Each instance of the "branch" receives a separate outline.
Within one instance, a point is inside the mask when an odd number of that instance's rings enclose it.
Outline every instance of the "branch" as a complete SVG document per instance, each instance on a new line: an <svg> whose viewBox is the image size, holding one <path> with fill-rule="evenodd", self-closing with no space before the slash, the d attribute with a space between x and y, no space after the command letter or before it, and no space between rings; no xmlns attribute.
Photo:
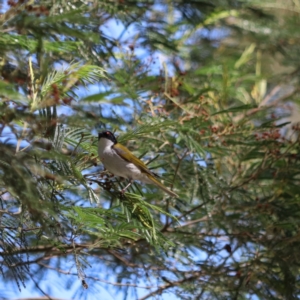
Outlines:
<svg viewBox="0 0 300 300"><path fill-rule="evenodd" d="M91 276L85 276L86 279L91 279L95 281L101 282L115 286L135 287L140 288L146 289L150 289L152 287L144 286L140 286L135 284L125 283L112 282L95 277ZM52 267L43 263L39 262L38 264L41 266L50 270L52 270L62 274L67 275L78 276L78 274L76 273L72 273L68 271L65 271L61 269Z"/></svg>
<svg viewBox="0 0 300 300"><path fill-rule="evenodd" d="M159 287L159 288L143 297L138 300L144 300L149 298L155 295L159 295L165 290L173 287L178 286L185 282L197 279L201 274L201 272L195 272L194 275L191 276L183 279L182 280L174 281L172 282L168 280L168 283L164 285Z"/></svg>
<svg viewBox="0 0 300 300"><path fill-rule="evenodd" d="M174 218L170 223L166 223L164 227L162 228L161 232L163 232L168 231L168 227L170 227L173 223L178 221L187 215L191 214L194 211L199 209L207 203L205 202L203 203L202 203L185 212L181 215L178 218L177 216L175 221ZM182 225L185 226L187 225ZM179 227L181 227L180 225Z"/></svg>
<svg viewBox="0 0 300 300"><path fill-rule="evenodd" d="M28 253L32 253L47 252L55 250L60 253L63 254L65 254L68 250L72 250L74 249L72 245L66 245L62 246L63 250L67 250L66 251L64 251L60 250L57 246L52 245L50 246L40 246L25 248L19 248L14 250L8 251L2 251L0 252L0 256L8 256L12 255ZM76 248L88 248L92 245L88 244L76 244Z"/></svg>

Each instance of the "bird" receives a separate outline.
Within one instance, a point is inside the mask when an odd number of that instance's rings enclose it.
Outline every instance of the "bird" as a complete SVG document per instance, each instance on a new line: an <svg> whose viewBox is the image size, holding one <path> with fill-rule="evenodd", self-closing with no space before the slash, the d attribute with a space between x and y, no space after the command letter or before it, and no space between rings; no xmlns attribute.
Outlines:
<svg viewBox="0 0 300 300"><path fill-rule="evenodd" d="M170 190L166 187L157 179L158 175L149 170L145 164L141 160L135 156L123 145L118 142L114 134L110 131L106 131L99 132L98 137L98 155L104 166L108 171L115 175L129 180L128 185L121 191L123 195L127 188L136 180L148 184L154 184L172 197L179 197L176 193Z"/></svg>

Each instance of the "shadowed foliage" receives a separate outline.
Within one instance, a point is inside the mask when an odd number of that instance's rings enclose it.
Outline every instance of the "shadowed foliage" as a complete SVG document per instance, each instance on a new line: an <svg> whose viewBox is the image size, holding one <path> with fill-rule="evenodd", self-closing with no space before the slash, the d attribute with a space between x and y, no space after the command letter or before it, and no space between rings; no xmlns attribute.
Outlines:
<svg viewBox="0 0 300 300"><path fill-rule="evenodd" d="M143 299L171 297L178 299L271 299L297 299L299 292L300 159L299 148L300 117L299 108L299 22L300 4L296 1L114 1L42 1L11 0L1 4L0 29L0 270L2 282L15 286L17 292L27 289L53 300L52 287L59 285L74 291L73 299L92 298L103 289L124 299ZM97 153L97 132L104 129L114 131L117 138L159 175L161 181L179 195L178 199L171 198L153 186L134 183L124 196L119 191L128 183L104 170ZM42 280L51 278L47 286Z"/></svg>

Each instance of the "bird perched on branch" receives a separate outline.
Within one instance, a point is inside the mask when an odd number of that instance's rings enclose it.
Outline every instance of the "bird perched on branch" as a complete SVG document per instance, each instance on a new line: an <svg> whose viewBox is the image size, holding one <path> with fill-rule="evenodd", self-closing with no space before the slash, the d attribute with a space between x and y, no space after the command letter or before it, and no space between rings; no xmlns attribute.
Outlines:
<svg viewBox="0 0 300 300"><path fill-rule="evenodd" d="M149 184L153 184L155 185L173 197L178 197L178 195L164 186L157 178L159 176L150 171L147 167L140 159L135 156L124 146L117 142L117 140L113 133L109 131L104 131L99 133L98 138L98 152L100 159L104 165L107 170L115 175L128 179L129 183L122 191L123 194L129 186L136 180Z"/></svg>

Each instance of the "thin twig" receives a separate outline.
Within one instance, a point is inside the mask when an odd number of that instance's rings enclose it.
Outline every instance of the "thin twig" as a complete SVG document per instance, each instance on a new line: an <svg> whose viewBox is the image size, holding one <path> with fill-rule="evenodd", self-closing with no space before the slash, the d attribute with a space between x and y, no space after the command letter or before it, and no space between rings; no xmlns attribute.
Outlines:
<svg viewBox="0 0 300 300"><path fill-rule="evenodd" d="M17 142L16 151L17 154L19 151L20 145L23 138L25 137L26 133L27 126L27 122L24 122L24 125L22 133L20 137Z"/></svg>
<svg viewBox="0 0 300 300"><path fill-rule="evenodd" d="M73 155L82 141L84 136L83 134L82 134L80 139L78 143L74 149L71 154L72 157Z"/></svg>
<svg viewBox="0 0 300 300"><path fill-rule="evenodd" d="M4 29L0 31L2 33L9 32L17 29L15 28L17 27L11 27Z"/></svg>
<svg viewBox="0 0 300 300"><path fill-rule="evenodd" d="M173 281L173 282L168 280L168 283L159 287L159 288L143 297L139 298L139 300L144 300L149 298L155 295L161 295L161 293L165 290L173 287L178 286L185 282L197 279L201 274L200 272L195 272L195 274L189 277L182 279L183 280Z"/></svg>
<svg viewBox="0 0 300 300"><path fill-rule="evenodd" d="M92 280L101 282L112 285L117 286L134 287L146 289L150 289L152 287L145 286L141 286L134 284L129 284L113 282L108 281L95 277L91 276L87 276L84 278L88 279L92 279ZM67 275L78 276L78 274L76 273L72 273L68 271L65 271L61 269L52 267L41 262L37 263L41 266L50 270L56 271L62 274Z"/></svg>

